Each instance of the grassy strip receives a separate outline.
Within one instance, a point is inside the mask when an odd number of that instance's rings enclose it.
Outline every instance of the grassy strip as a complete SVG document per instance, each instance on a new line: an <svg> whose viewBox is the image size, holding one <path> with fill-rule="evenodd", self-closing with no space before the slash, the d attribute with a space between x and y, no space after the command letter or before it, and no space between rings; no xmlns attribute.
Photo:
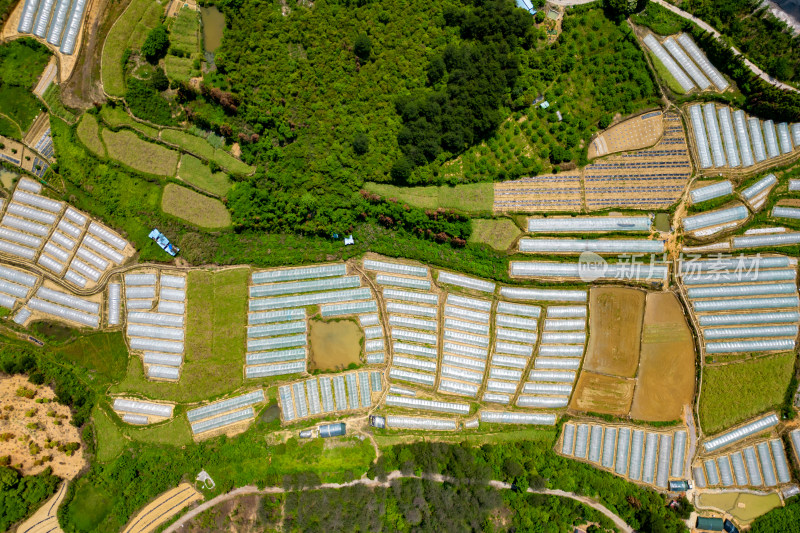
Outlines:
<svg viewBox="0 0 800 533"><path fill-rule="evenodd" d="M51 113L66 121L66 122L73 123L77 120L76 114L70 110L62 103L60 95L60 88L56 83L52 83L45 91L43 95L43 100L47 105Z"/></svg>
<svg viewBox="0 0 800 533"><path fill-rule="evenodd" d="M104 106L100 112L100 116L103 121L110 126L115 129L122 127L128 127L137 131L150 138L158 139L159 133L158 129L141 123L133 119L123 108L119 107Z"/></svg>
<svg viewBox="0 0 800 533"><path fill-rule="evenodd" d="M224 196L233 184L225 173L221 172L212 172L208 165L207 165L192 155L184 154L181 159L180 166L178 170L178 177L184 181L212 194L219 196Z"/></svg>
<svg viewBox="0 0 800 533"><path fill-rule="evenodd" d="M795 357L793 353L719 366L705 367L699 409L700 424L707 434L713 434L743 421L755 415L782 404L788 383L793 374Z"/></svg>
<svg viewBox="0 0 800 533"><path fill-rule="evenodd" d="M401 187L388 184L365 182L364 189L387 198L395 198L411 205L425 209L435 209L439 208L454 209L466 213L484 213L492 211L494 198L494 185L490 183L481 183L457 185L453 187L449 186Z"/></svg>
<svg viewBox="0 0 800 533"><path fill-rule="evenodd" d="M21 131L19 127L16 123L9 119L3 116L0 116L0 136L2 136L13 139L18 141L22 141L22 135Z"/></svg>
<svg viewBox="0 0 800 533"><path fill-rule="evenodd" d="M658 75L667 85L672 92L679 95L684 95L686 92L671 73L657 57L649 49L647 52Z"/></svg>
<svg viewBox="0 0 800 533"><path fill-rule="evenodd" d="M104 144L100 137L100 129L99 124L94 115L86 112L83 116L76 130L79 139L91 152L100 157L106 157L107 153Z"/></svg>
<svg viewBox="0 0 800 533"><path fill-rule="evenodd" d="M212 146L204 139L183 131L167 129L162 132L162 139L168 142L176 145L193 154L202 158L213 162L233 173L240 174L250 174L255 171L255 168L245 164L232 156L223 150L216 149Z"/></svg>
<svg viewBox="0 0 800 533"><path fill-rule="evenodd" d="M160 176L174 176L177 168L179 153L160 145L144 141L131 131L125 130L114 132L110 130L104 129L101 134L108 152L108 156L137 171Z"/></svg>
<svg viewBox="0 0 800 533"><path fill-rule="evenodd" d="M132 0L130 5L117 21L109 32L103 48L101 64L101 71L103 87L106 93L112 96L122 97L125 93L124 72L122 60L126 49L139 49L144 41L148 32L157 25L163 11L163 6L159 3L152 0Z"/></svg>
<svg viewBox="0 0 800 533"><path fill-rule="evenodd" d="M162 210L166 213L177 217L193 225L207 229L220 229L232 226L230 214L220 201L203 195L188 188L173 184L168 184L164 189L162 200Z"/></svg>

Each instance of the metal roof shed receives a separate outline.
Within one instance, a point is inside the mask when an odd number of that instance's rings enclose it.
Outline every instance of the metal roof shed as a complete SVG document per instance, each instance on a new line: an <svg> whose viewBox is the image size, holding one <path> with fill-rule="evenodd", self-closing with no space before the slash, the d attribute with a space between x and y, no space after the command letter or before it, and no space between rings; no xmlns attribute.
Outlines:
<svg viewBox="0 0 800 533"><path fill-rule="evenodd" d="M346 423L338 423L330 424L319 426L319 431L320 437L325 438L331 437L342 436L346 434Z"/></svg>
<svg viewBox="0 0 800 533"><path fill-rule="evenodd" d="M723 526L724 522L722 518L701 517L697 517L696 528L703 531L723 531Z"/></svg>

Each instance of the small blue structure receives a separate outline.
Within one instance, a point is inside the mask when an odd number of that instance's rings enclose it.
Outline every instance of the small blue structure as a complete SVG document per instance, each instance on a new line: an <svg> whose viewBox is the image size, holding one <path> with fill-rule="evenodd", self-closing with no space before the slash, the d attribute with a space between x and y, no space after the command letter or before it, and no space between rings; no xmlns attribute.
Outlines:
<svg viewBox="0 0 800 533"><path fill-rule="evenodd" d="M516 0L516 6L519 8L524 9L532 15L536 15L537 11L533 6L532 2L529 0Z"/></svg>
<svg viewBox="0 0 800 533"><path fill-rule="evenodd" d="M379 428L386 428L386 422L385 417L376 415L371 415L369 418L369 422L372 427Z"/></svg>
<svg viewBox="0 0 800 533"><path fill-rule="evenodd" d="M345 423L336 423L334 424L330 424L319 426L319 433L320 437L325 438L332 437L341 436L346 434L346 427Z"/></svg>
<svg viewBox="0 0 800 533"><path fill-rule="evenodd" d="M170 243L169 239L164 235L157 229L153 229L149 234L149 238L153 240L165 251L169 254L174 257L179 253L180 249Z"/></svg>
<svg viewBox="0 0 800 533"><path fill-rule="evenodd" d="M304 430L299 433L299 437L302 439L306 439L314 437L313 436L313 431L311 430Z"/></svg>

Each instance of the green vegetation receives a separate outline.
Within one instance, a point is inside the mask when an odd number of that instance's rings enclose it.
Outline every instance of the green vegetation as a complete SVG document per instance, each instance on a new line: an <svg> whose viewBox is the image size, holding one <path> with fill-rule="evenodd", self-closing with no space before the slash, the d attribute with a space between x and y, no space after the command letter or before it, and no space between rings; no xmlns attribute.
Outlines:
<svg viewBox="0 0 800 533"><path fill-rule="evenodd" d="M800 46L800 35L795 35L792 28L769 12L768 6L762 6L758 0L687 0L681 5L684 9L707 22L730 39L751 60L773 76L783 81L800 84L800 55L796 52Z"/></svg>
<svg viewBox="0 0 800 533"><path fill-rule="evenodd" d="M77 119L77 118L74 112L65 107L61 100L59 84L51 83L42 96L43 99L51 113L57 116L68 123L74 123Z"/></svg>
<svg viewBox="0 0 800 533"><path fill-rule="evenodd" d="M109 32L103 47L101 66L102 81L105 92L112 96L121 97L125 95L125 66L122 61L130 55L126 51L140 48L144 42L149 31L156 27L163 13L164 8L162 4L153 0L132 0L130 5L115 23Z"/></svg>
<svg viewBox="0 0 800 533"><path fill-rule="evenodd" d="M508 250L511 246L522 233L513 221L506 219L472 219L472 233L469 239L469 243L484 244L501 251Z"/></svg>
<svg viewBox="0 0 800 533"><path fill-rule="evenodd" d="M160 96L159 92L163 90L162 86L159 81L160 77L152 76L147 80L143 80L136 77L128 77L127 82L127 90L125 94L125 99L133 115L141 119L157 124L169 126L175 125L176 121L173 117L173 109L169 102ZM161 72L157 68L154 72Z"/></svg>
<svg viewBox="0 0 800 533"><path fill-rule="evenodd" d="M108 156L133 169L144 173L162 176L174 176L176 172L179 156L178 152L153 143L142 140L133 132L126 130L115 132L105 128L102 132L102 139L108 151Z"/></svg>
<svg viewBox="0 0 800 533"><path fill-rule="evenodd" d="M394 198L419 208L430 209L445 208L471 214L492 213L494 198L494 186L490 183L466 184L451 186L400 187L388 184L365 182L364 189L388 199Z"/></svg>
<svg viewBox="0 0 800 533"><path fill-rule="evenodd" d="M705 433L712 434L732 426L767 410L778 407L782 404L786 390L794 370L794 354L790 353L771 357L764 357L757 359L718 366L706 366L703 372L703 380L699 408L699 421Z"/></svg>
<svg viewBox="0 0 800 533"><path fill-rule="evenodd" d="M159 136L159 130L150 126L144 124L135 120L121 107L108 105L101 108L100 113L100 117L106 124L115 129L122 127L128 127L141 133L146 136L157 140Z"/></svg>
<svg viewBox="0 0 800 533"><path fill-rule="evenodd" d="M159 60L165 57L170 45L168 32L166 26L162 24L152 29L148 34L141 47L141 54L150 64L157 64Z"/></svg>
<svg viewBox="0 0 800 533"><path fill-rule="evenodd" d="M215 148L206 140L190 133L178 130L167 129L162 131L162 139L166 142L176 145L194 155L215 163L220 166L235 174L250 174L256 169L238 160L223 150Z"/></svg>
<svg viewBox="0 0 800 533"><path fill-rule="evenodd" d="M82 334L70 342L53 349L60 359L70 361L94 371L107 382L114 382L124 377L127 366L128 352L122 332L108 332L96 333L88 335Z"/></svg>
<svg viewBox="0 0 800 533"><path fill-rule="evenodd" d="M181 379L178 384L151 382L143 376L141 360L137 357L131 357L127 375L121 383L110 390L114 393L131 392L170 401L197 402L232 392L243 385L242 371L236 371L243 366L245 357L245 336L246 332L249 268L234 268L214 272L197 270L190 271L188 279L188 294L186 352Z"/></svg>
<svg viewBox="0 0 800 533"><path fill-rule="evenodd" d="M231 224L231 216L221 201L201 194L191 189L171 183L164 187L162 202L162 209L165 213L179 218L195 226L206 229L213 230L228 228Z"/></svg>
<svg viewBox="0 0 800 533"><path fill-rule="evenodd" d="M126 440L118 427L111 419L112 415L106 410L96 406L92 412L92 422L97 443L96 457L99 462L107 462L112 460L122 452L126 444Z"/></svg>
<svg viewBox="0 0 800 533"><path fill-rule="evenodd" d="M672 74L652 52L648 51L649 56L657 74L666 84L670 91L677 95L684 95L685 91Z"/></svg>
<svg viewBox="0 0 800 533"><path fill-rule="evenodd" d="M644 10L631 16L631 20L635 23L639 25L647 26L656 33L663 36L673 35L679 33L685 29L689 23L683 18L673 13L660 5L653 2L648 2Z"/></svg>
<svg viewBox="0 0 800 533"><path fill-rule="evenodd" d="M22 140L22 133L19 127L16 123L9 119L4 116L0 115L0 136L3 136L20 141Z"/></svg>
<svg viewBox="0 0 800 533"><path fill-rule="evenodd" d="M685 532L686 528L677 515L666 507L665 497L654 491L637 486L607 472L598 470L587 464L559 457L552 449L553 441L551 437L499 444L489 444L476 448L432 442L419 442L387 448L370 469L369 476L384 479L387 472L398 469L407 473L415 472L438 473L460 480L483 483L492 478L514 484L521 492L530 487L537 489L549 488L575 492L597 499L618 515L636 531L647 532ZM526 523L531 517L527 511L514 520L518 527ZM535 497L529 502L536 503L542 501ZM552 531L571 531L559 528ZM520 531L529 530L521 526Z"/></svg>
<svg viewBox="0 0 800 533"><path fill-rule="evenodd" d="M181 159L180 166L178 170L178 177L190 184L212 194L223 197L233 184L224 172L212 172L209 166L193 156L184 153Z"/></svg>
<svg viewBox="0 0 800 533"><path fill-rule="evenodd" d="M100 135L100 127L95 115L86 112L81 119L76 130L77 136L81 141L91 152L100 157L106 157L107 153Z"/></svg>
<svg viewBox="0 0 800 533"><path fill-rule="evenodd" d="M170 48L165 60L166 72L171 79L182 82L188 82L190 78L200 75L199 65L202 58L200 35L200 13L195 10L184 6L178 13L170 27Z"/></svg>
<svg viewBox="0 0 800 533"><path fill-rule="evenodd" d="M0 114L15 123L21 132L26 132L38 114L42 111L43 107L39 101L31 92L39 76L47 64L51 55L47 47L29 38L21 38L0 46Z"/></svg>
<svg viewBox="0 0 800 533"><path fill-rule="evenodd" d="M8 531L12 525L30 515L49 497L54 493L60 481L58 477L52 475L52 470L48 467L38 475L24 476L20 475L16 470L0 465L0 531Z"/></svg>
<svg viewBox="0 0 800 533"><path fill-rule="evenodd" d="M775 509L764 515L756 519L752 524L750 529L751 533L767 533L796 531L800 531L800 499L795 497L787 501L784 507Z"/></svg>

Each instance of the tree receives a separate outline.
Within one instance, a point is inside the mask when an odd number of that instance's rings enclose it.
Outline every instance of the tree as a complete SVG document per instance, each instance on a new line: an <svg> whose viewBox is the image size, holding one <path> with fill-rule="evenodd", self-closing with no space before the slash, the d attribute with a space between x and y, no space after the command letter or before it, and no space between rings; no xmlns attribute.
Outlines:
<svg viewBox="0 0 800 533"><path fill-rule="evenodd" d="M156 64L159 60L165 56L169 48L169 39L167 29L165 25L159 25L150 31L141 49L141 52L145 59L152 64Z"/></svg>
<svg viewBox="0 0 800 533"><path fill-rule="evenodd" d="M357 155L362 155L366 154L369 150L369 137L364 133L360 132L355 134L352 144L354 151Z"/></svg>
<svg viewBox="0 0 800 533"><path fill-rule="evenodd" d="M603 0L603 6L611 18L624 19L635 12L643 10L647 6L648 0Z"/></svg>
<svg viewBox="0 0 800 533"><path fill-rule="evenodd" d="M169 80L166 75L163 69L159 67L155 69L152 75L151 79L151 83L154 89L160 92L165 90L169 88Z"/></svg>
<svg viewBox="0 0 800 533"><path fill-rule="evenodd" d="M354 44L354 52L361 60L365 61L369 60L371 52L371 41L365 33L360 33L357 37Z"/></svg>

